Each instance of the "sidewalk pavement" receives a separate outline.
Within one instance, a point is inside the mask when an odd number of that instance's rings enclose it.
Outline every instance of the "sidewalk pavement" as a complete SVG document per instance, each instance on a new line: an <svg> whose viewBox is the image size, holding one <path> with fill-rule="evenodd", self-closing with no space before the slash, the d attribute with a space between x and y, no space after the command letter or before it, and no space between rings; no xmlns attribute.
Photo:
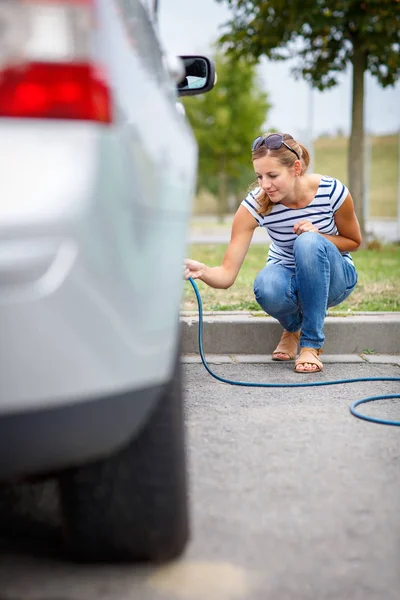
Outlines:
<svg viewBox="0 0 400 600"><path fill-rule="evenodd" d="M400 364L400 313L389 313L359 313L348 316L326 316L325 323L324 362L362 362ZM271 354L278 343L283 329L276 320L262 313L238 312L204 313L203 320L203 350L210 362L271 362ZM196 362L200 360L198 346L198 312L182 312L181 317L183 333L183 353L185 362Z"/></svg>
<svg viewBox="0 0 400 600"><path fill-rule="evenodd" d="M233 215L226 215L223 225L218 225L215 216L199 216L192 219L191 227L189 235L189 244L210 244L214 243L225 244L229 243L231 226ZM375 238L384 243L392 243L400 241L400 236L399 223L394 219L370 219L366 221L366 230L368 239L371 240ZM254 232L251 244L270 244L270 239L264 227L257 227Z"/></svg>

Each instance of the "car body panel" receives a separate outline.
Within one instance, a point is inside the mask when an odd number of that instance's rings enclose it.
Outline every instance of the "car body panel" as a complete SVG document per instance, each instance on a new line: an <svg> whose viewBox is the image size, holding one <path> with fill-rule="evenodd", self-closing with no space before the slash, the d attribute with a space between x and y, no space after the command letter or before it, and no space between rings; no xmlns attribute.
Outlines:
<svg viewBox="0 0 400 600"><path fill-rule="evenodd" d="M171 380L179 341L179 310L183 286L182 269L188 223L196 183L197 147L187 120L178 109L175 84L168 75L154 22L139 0L121 1L97 0L97 21L92 48L94 61L101 64L112 91L112 124L34 119L0 119L0 361L0 422L24 417L24 425L13 430L28 433L29 422L37 438L37 418L49 424L52 409L58 423L60 411L86 406L115 397L128 398L138 409L130 411L129 421L122 429L120 417L103 422L105 443L88 443L86 449L69 437L71 447L55 453L59 460L27 460L25 472L67 466L70 460L86 460L122 443L140 428L162 389ZM18 437L10 434L0 448L7 457ZM19 451L14 470L6 459L7 474L25 471ZM56 439L52 433L46 439Z"/></svg>

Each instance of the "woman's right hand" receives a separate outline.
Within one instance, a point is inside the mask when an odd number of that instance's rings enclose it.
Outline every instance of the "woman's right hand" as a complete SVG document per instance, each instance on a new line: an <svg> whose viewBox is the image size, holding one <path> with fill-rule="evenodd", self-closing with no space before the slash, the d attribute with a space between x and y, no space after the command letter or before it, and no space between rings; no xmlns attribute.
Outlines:
<svg viewBox="0 0 400 600"><path fill-rule="evenodd" d="M195 279L199 279L205 274L206 265L198 261L190 259L184 259L184 277L187 281L190 278Z"/></svg>

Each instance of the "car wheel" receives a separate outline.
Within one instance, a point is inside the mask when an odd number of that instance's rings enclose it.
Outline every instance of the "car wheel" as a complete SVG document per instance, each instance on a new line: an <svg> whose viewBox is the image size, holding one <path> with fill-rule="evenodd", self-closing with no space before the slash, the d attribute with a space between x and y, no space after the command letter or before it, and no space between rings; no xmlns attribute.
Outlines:
<svg viewBox="0 0 400 600"><path fill-rule="evenodd" d="M178 360L174 376L144 428L126 447L117 453L98 462L70 470L59 476L60 499L67 545L76 559L87 561L118 561L122 560L163 562L177 557L184 549L189 535L183 407L180 360Z"/></svg>

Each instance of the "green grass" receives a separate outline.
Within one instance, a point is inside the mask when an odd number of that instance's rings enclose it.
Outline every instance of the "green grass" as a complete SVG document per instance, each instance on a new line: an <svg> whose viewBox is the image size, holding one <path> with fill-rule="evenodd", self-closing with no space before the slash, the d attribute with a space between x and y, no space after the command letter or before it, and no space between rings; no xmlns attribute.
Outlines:
<svg viewBox="0 0 400 600"><path fill-rule="evenodd" d="M397 134L386 136L375 136L371 138L371 165L370 180L370 217L397 218L397 200L398 186L399 142ZM347 169L348 139L343 137L323 138L316 140L314 145L315 157L315 172L339 178L343 183L348 184Z"/></svg>
<svg viewBox="0 0 400 600"><path fill-rule="evenodd" d="M328 312L332 314L344 312L369 311L400 311L400 245L378 246L374 249L360 250L352 254L359 276L359 281L354 291L346 301ZM229 290L216 290L209 287L199 280L198 285L205 311L230 311L234 310L259 311L260 307L255 301L253 293L253 283L256 276L266 263L267 249L262 246L255 245L250 247L243 265L234 285ZM191 258L201 261L210 266L220 265L226 249L226 245L193 245L189 254ZM187 283L184 289L184 295L182 305L182 310L197 310L197 304L191 285Z"/></svg>
<svg viewBox="0 0 400 600"><path fill-rule="evenodd" d="M397 134L384 136L374 136L370 139L371 147L371 163L369 182L369 218L397 218L399 146L399 139ZM336 177L348 185L347 167L348 145L348 139L344 137L320 138L314 141L314 154L315 158L314 171L326 175ZM215 213L217 208L216 199L209 194L200 193L195 201L195 214ZM249 171L249 185L251 182L251 171ZM246 194L246 189L243 189L243 198Z"/></svg>

